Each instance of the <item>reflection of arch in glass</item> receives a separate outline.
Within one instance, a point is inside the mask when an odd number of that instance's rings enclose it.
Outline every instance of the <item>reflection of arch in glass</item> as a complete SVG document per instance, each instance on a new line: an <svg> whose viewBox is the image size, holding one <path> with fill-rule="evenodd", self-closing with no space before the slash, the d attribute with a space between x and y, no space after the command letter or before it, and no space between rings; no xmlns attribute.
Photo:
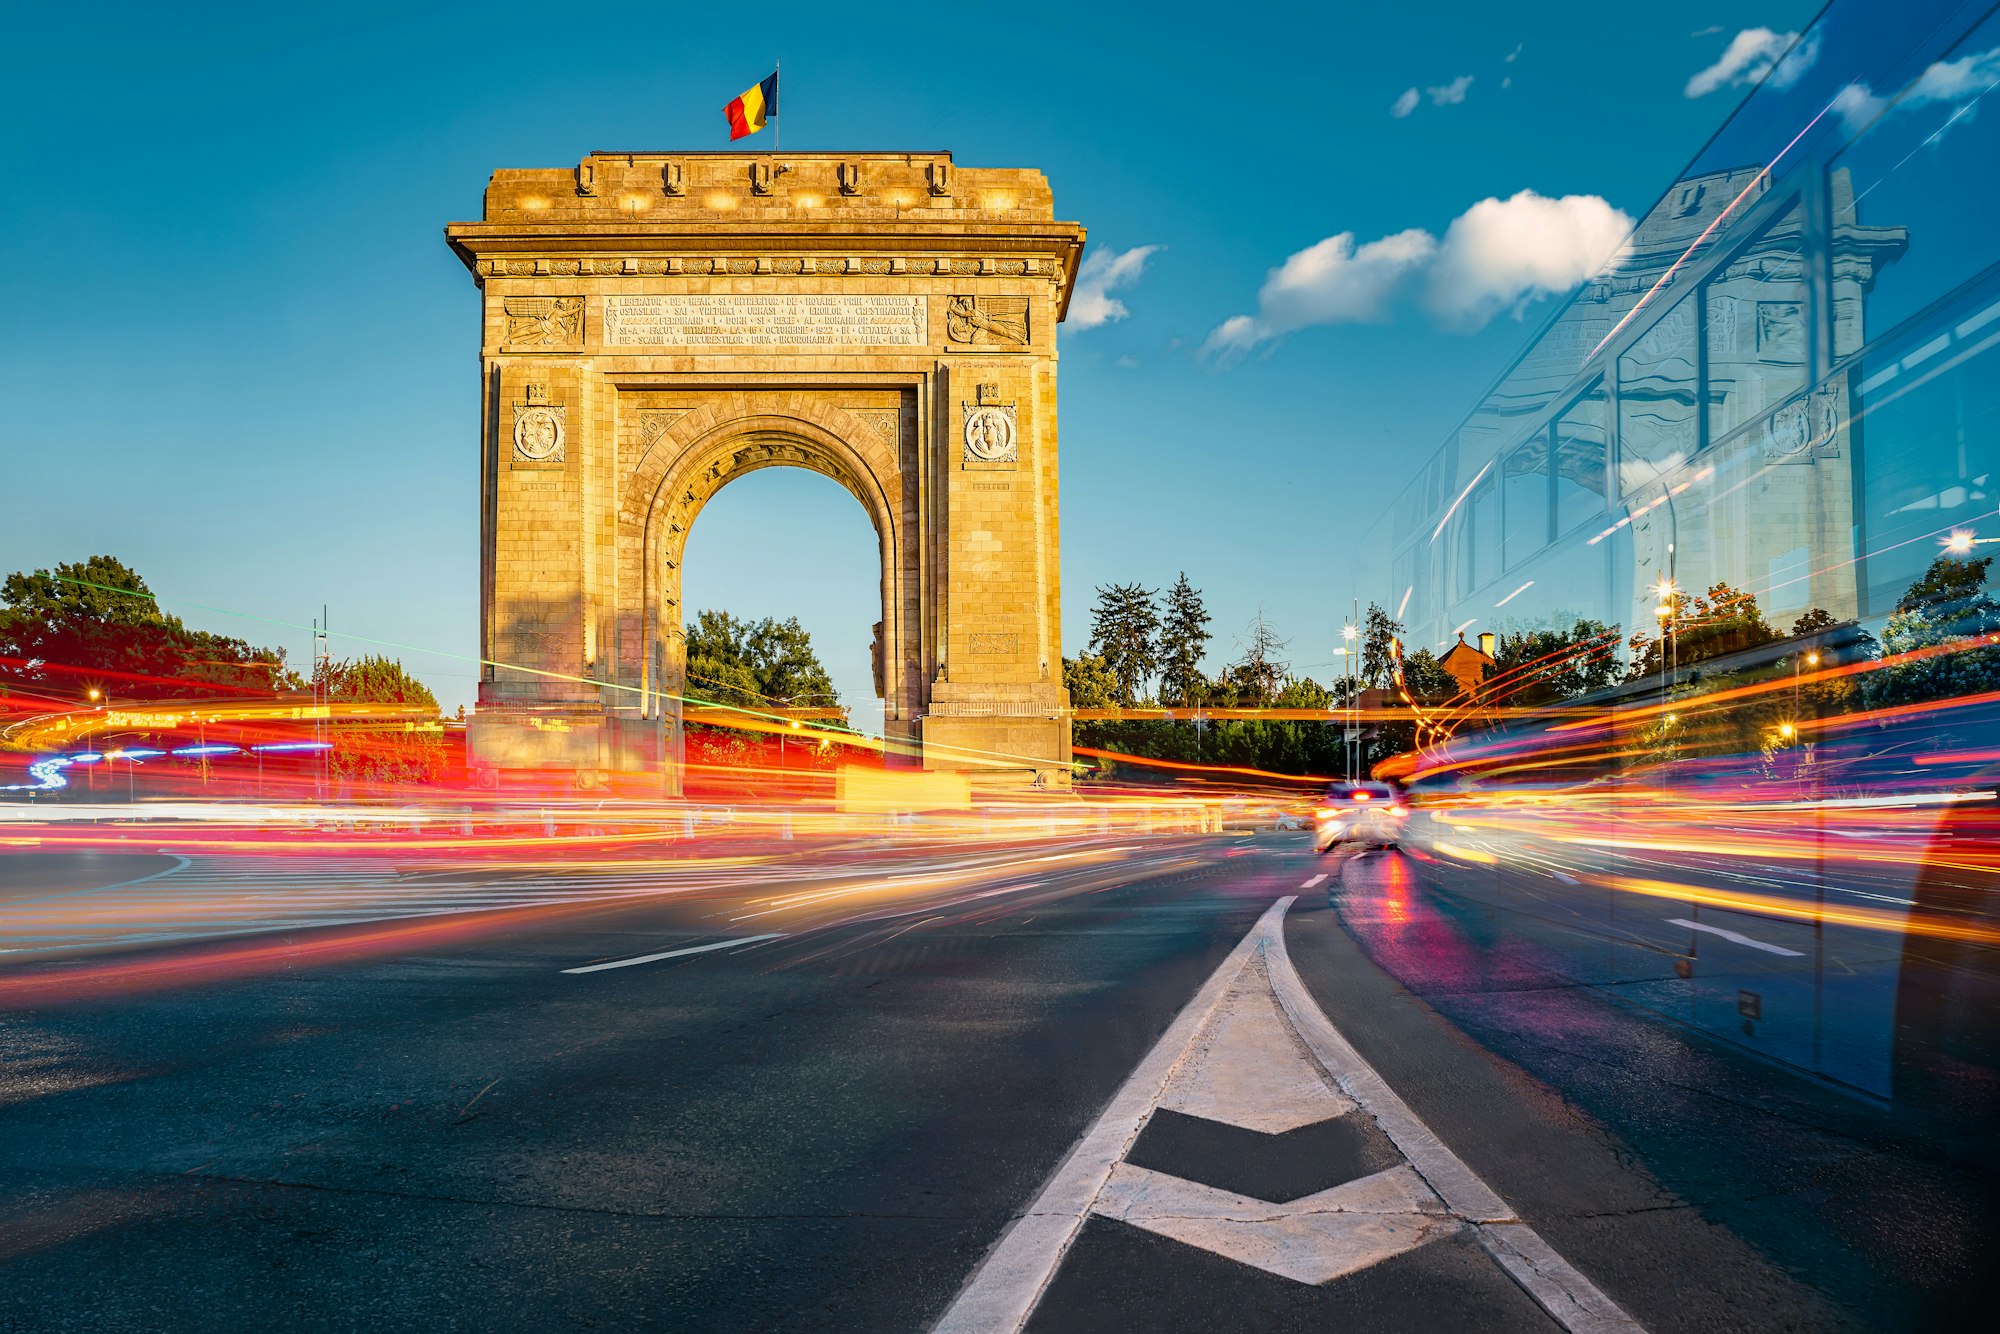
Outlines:
<svg viewBox="0 0 2000 1334"><path fill-rule="evenodd" d="M1628 492L1696 453L1699 443L1699 424L1696 412L1699 352L1696 305L1684 296L1618 359L1620 464L1622 488Z"/></svg>
<svg viewBox="0 0 2000 1334"><path fill-rule="evenodd" d="M1795 199L1702 283L1709 441L1717 441L1805 387L1809 371L1809 288L1803 206Z"/></svg>

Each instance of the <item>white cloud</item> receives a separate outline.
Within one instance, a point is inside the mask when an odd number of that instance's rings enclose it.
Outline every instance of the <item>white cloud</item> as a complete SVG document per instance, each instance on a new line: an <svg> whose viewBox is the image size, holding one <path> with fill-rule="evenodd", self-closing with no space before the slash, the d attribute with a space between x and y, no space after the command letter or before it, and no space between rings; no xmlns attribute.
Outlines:
<svg viewBox="0 0 2000 1334"><path fill-rule="evenodd" d="M1577 194L1552 199L1524 189L1508 199L1488 198L1472 206L1448 227L1428 276L1426 303L1445 323L1462 328L1479 328L1503 311L1521 312L1531 301L1566 291L1598 271L1630 233L1634 220L1599 196Z"/></svg>
<svg viewBox="0 0 2000 1334"><path fill-rule="evenodd" d="M1721 25L1712 24L1691 33L1691 37L1696 38L1718 34L1725 30Z"/></svg>
<svg viewBox="0 0 2000 1334"><path fill-rule="evenodd" d="M1857 81L1842 88L1833 99L1831 109L1843 119L1850 131L1857 132L1873 122L1887 105L1883 99L1874 95L1866 83Z"/></svg>
<svg viewBox="0 0 2000 1334"><path fill-rule="evenodd" d="M1232 361L1258 345L1312 325L1379 321L1384 318L1390 296L1403 279L1429 261L1436 249L1436 240L1423 229L1409 229L1356 247L1353 232L1343 232L1296 253L1268 275L1259 295L1259 314L1234 316L1217 327L1202 347L1203 354Z"/></svg>
<svg viewBox="0 0 2000 1334"><path fill-rule="evenodd" d="M1115 289L1128 287L1139 279L1148 258L1164 247L1146 244L1120 252L1107 248L1098 249L1087 256L1080 268L1065 324L1071 331L1079 331L1126 318L1129 313L1124 303L1109 294Z"/></svg>
<svg viewBox="0 0 2000 1334"><path fill-rule="evenodd" d="M1518 43L1515 49L1503 58L1504 62L1510 64L1515 62L1524 49L1525 43Z"/></svg>
<svg viewBox="0 0 2000 1334"><path fill-rule="evenodd" d="M1965 105L2000 86L2000 46L1983 52L1969 54L1957 60L1933 62L1894 104L1895 111L1907 111L1938 104ZM1867 83L1858 81L1841 89L1831 105L1852 131L1860 132L1891 106L1888 100L1875 94Z"/></svg>
<svg viewBox="0 0 2000 1334"><path fill-rule="evenodd" d="M1420 95L1417 88L1411 86L1395 100L1390 109L1391 117L1399 119L1407 117L1419 105Z"/></svg>
<svg viewBox="0 0 2000 1334"><path fill-rule="evenodd" d="M1128 354L1119 356L1114 363L1115 368L1126 370L1135 370L1140 368L1141 362L1137 358Z"/></svg>
<svg viewBox="0 0 2000 1334"><path fill-rule="evenodd" d="M1461 75L1444 85L1428 87L1426 91L1433 104L1439 106L1460 104L1465 101L1469 88L1474 81L1474 75Z"/></svg>
<svg viewBox="0 0 2000 1334"><path fill-rule="evenodd" d="M1791 50L1799 38L1796 32L1778 33L1768 28L1759 27L1739 31L1717 60L1691 77L1684 90L1686 98L1697 98L1724 88L1752 84L1770 75L1776 87L1784 88L1801 76L1817 57L1818 33L1814 33L1807 43L1810 49ZM1776 70L1782 56L1784 67Z"/></svg>
<svg viewBox="0 0 2000 1334"><path fill-rule="evenodd" d="M1817 63L1822 38L1821 29L1815 28L1808 32L1804 39L1786 53L1765 80L1768 85L1779 90L1789 88Z"/></svg>
<svg viewBox="0 0 2000 1334"><path fill-rule="evenodd" d="M1507 199L1488 198L1472 206L1450 224L1441 242L1424 229L1409 229L1357 246L1352 232L1341 232L1298 252L1269 273L1259 294L1257 315L1236 314L1212 330L1200 352L1225 364L1297 330L1320 325L1387 322L1395 296L1409 281L1423 275L1425 305L1441 324L1462 330L1478 329L1504 310L1519 313L1536 300L1566 291L1600 270L1629 234L1634 220L1599 197L1579 194L1550 199L1525 189Z"/></svg>
<svg viewBox="0 0 2000 1334"><path fill-rule="evenodd" d="M1512 81L1511 76L1505 76L1502 80L1501 84L1502 90L1511 88Z"/></svg>
<svg viewBox="0 0 2000 1334"><path fill-rule="evenodd" d="M1967 55L1958 60L1933 63L1920 75L1899 105L1911 107L1940 102L1964 102L1990 91L2000 80L2000 47L1985 52Z"/></svg>

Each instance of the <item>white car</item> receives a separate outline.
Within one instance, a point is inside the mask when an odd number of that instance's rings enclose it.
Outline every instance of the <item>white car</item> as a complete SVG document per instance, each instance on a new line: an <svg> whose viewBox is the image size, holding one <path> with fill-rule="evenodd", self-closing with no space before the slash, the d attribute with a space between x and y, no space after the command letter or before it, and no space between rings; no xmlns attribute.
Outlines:
<svg viewBox="0 0 2000 1334"><path fill-rule="evenodd" d="M1399 844L1409 813L1408 805L1392 785L1376 782L1339 782L1332 785L1314 810L1316 852L1326 853L1339 843L1352 843L1392 848Z"/></svg>

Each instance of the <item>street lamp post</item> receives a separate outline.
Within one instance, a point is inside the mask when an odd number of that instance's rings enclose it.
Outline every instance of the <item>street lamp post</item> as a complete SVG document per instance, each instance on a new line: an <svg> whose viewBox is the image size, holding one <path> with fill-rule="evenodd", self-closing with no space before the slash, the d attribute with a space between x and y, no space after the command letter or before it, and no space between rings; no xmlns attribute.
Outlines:
<svg viewBox="0 0 2000 1334"><path fill-rule="evenodd" d="M1343 731L1344 776L1351 782L1356 780L1358 764L1358 702L1356 697L1353 661L1359 629L1352 618L1343 625L1344 645L1340 651L1345 671L1346 697L1348 716L1347 724Z"/></svg>
<svg viewBox="0 0 2000 1334"><path fill-rule="evenodd" d="M1784 735L1789 739L1795 735L1798 721L1800 717L1800 679L1803 666L1810 665L1816 669L1821 659L1821 655L1816 649L1800 657L1795 655L1793 706L1791 717L1792 721L1786 724L1782 730ZM1795 778L1797 766L1795 763Z"/></svg>
<svg viewBox="0 0 2000 1334"><path fill-rule="evenodd" d="M1672 677L1677 673L1677 657L1675 639L1675 627L1678 611L1678 589L1670 574L1657 585L1656 590L1660 600L1654 611L1661 627L1661 687L1660 724L1662 748L1660 781L1663 789L1669 781L1671 756L1669 730L1673 717L1669 710Z"/></svg>

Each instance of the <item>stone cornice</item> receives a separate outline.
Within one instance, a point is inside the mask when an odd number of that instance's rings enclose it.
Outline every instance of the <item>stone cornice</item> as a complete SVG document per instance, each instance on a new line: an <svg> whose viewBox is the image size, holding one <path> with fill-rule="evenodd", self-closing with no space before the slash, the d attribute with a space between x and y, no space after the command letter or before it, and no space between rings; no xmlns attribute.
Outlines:
<svg viewBox="0 0 2000 1334"><path fill-rule="evenodd" d="M485 194L485 219L447 225L446 239L477 280L558 276L610 278L684 273L700 277L713 263L715 275L784 272L826 277L850 274L1052 279L1059 288L1057 319L1065 316L1087 235L1082 225L1054 219L1047 179L1036 170L955 167L949 153L592 153L572 169L503 170L493 174Z"/></svg>

